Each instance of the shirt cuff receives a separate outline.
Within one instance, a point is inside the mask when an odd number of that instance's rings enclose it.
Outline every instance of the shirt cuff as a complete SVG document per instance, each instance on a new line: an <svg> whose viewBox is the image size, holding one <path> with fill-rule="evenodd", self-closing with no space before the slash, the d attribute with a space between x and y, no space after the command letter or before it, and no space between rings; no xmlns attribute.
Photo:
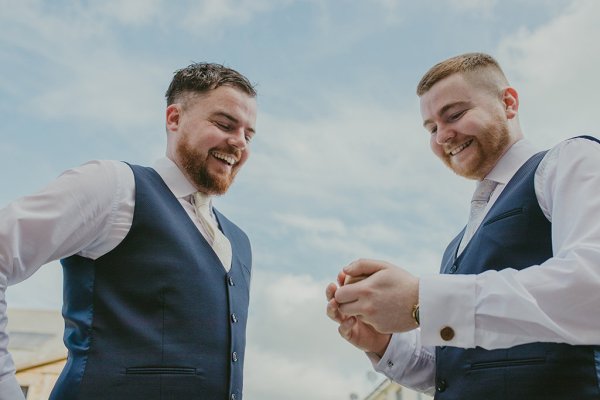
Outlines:
<svg viewBox="0 0 600 400"><path fill-rule="evenodd" d="M475 347L475 308L477 291L476 286L476 275L434 275L420 278L419 291L421 339L424 346L449 346L465 348Z"/></svg>
<svg viewBox="0 0 600 400"><path fill-rule="evenodd" d="M19 384L16 379L15 375L6 376L6 377L0 381L0 400L25 400L25 398Z"/></svg>
<svg viewBox="0 0 600 400"><path fill-rule="evenodd" d="M375 353L366 353L373 364L374 369L391 379L397 381L404 373L410 362L416 349L417 344L414 338L414 333L410 332L407 333L393 334L383 356L380 359Z"/></svg>

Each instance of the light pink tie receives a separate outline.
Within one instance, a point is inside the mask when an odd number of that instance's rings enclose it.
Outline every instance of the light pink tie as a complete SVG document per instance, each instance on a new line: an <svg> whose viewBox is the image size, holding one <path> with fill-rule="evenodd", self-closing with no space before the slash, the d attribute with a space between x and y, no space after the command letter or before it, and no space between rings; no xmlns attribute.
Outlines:
<svg viewBox="0 0 600 400"><path fill-rule="evenodd" d="M210 197L201 192L196 192L194 195L194 205L198 219L212 243L210 243L221 262L227 271L231 269L232 253L231 244L225 235L219 229L216 222L212 216L210 210Z"/></svg>
<svg viewBox="0 0 600 400"><path fill-rule="evenodd" d="M464 235L461 241L458 253L460 254L464 248L469 242L483 220L484 213L483 213L488 203L492 193L498 184L499 183L491 180L485 179L477 183L476 189L472 198L469 219Z"/></svg>

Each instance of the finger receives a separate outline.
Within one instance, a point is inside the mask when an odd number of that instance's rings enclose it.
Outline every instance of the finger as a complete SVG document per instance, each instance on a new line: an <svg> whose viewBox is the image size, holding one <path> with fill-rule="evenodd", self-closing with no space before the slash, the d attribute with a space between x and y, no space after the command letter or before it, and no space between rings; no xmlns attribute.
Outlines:
<svg viewBox="0 0 600 400"><path fill-rule="evenodd" d="M342 286L337 289L334 294L334 298L337 302L337 303L341 305L346 303L355 302L359 297L359 292L360 286L357 290L357 285L345 285L347 286Z"/></svg>
<svg viewBox="0 0 600 400"><path fill-rule="evenodd" d="M326 297L328 301L332 299L333 299L334 296L337 289L337 287L334 283L330 283L326 288Z"/></svg>
<svg viewBox="0 0 600 400"><path fill-rule="evenodd" d="M342 286L344 283L347 275L346 274L344 271L340 271L337 277L337 281L339 286Z"/></svg>
<svg viewBox="0 0 600 400"><path fill-rule="evenodd" d="M346 275L345 278L344 283L342 284L346 285L358 282L368 277L370 275L360 275L356 276Z"/></svg>
<svg viewBox="0 0 600 400"><path fill-rule="evenodd" d="M338 331L343 338L347 340L351 340L352 336L352 331L357 321L354 317L351 317L341 322L340 326L338 327Z"/></svg>
<svg viewBox="0 0 600 400"><path fill-rule="evenodd" d="M365 259L360 259L351 263L347 266L343 268L343 272L354 277L363 275L368 276L380 270L385 268L385 262L377 260Z"/></svg>
<svg viewBox="0 0 600 400"><path fill-rule="evenodd" d="M344 316L344 317L355 316L360 317L362 314L360 306L357 301L341 304L338 301L338 312Z"/></svg>
<svg viewBox="0 0 600 400"><path fill-rule="evenodd" d="M329 318L339 323L340 322L342 321L342 316L339 310L338 304L334 301L336 300L331 300L327 305L326 309L326 313Z"/></svg>

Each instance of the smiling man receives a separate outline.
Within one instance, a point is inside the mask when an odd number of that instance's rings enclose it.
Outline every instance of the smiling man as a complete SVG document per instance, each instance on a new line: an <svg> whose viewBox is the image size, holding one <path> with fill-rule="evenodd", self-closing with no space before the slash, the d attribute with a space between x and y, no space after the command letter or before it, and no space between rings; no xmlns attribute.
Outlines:
<svg viewBox="0 0 600 400"><path fill-rule="evenodd" d="M519 98L495 60L487 54L469 53L450 58L432 67L418 85L423 125L429 133L432 152L457 175L477 181L468 224L448 246L442 258L440 275L417 278L404 270L383 261L358 260L343 269L338 276L338 285L330 284L326 290L328 315L339 323L339 332L345 339L368 353L377 370L406 386L435 395L436 399L487 400L542 399L547 400L600 398L600 282L600 203L597 199L600 186L600 145L597 139L587 136L566 140L548 151L538 152L523 136L518 119Z"/></svg>
<svg viewBox="0 0 600 400"><path fill-rule="evenodd" d="M0 299L4 299L5 286L25 279L47 262L60 258L64 272L64 293L65 343L69 351L67 363L51 395L55 400L90 399L242 399L243 371L250 274L252 261L249 239L237 226L212 207L211 197L225 193L248 158L256 121L256 92L248 80L236 71L217 64L198 63L177 71L167 91L166 125L167 137L166 157L158 160L152 168L111 161L94 161L66 172L42 191L15 201L0 211ZM14 377L14 367L7 350L5 304L2 300L0 310L0 400L24 398Z"/></svg>

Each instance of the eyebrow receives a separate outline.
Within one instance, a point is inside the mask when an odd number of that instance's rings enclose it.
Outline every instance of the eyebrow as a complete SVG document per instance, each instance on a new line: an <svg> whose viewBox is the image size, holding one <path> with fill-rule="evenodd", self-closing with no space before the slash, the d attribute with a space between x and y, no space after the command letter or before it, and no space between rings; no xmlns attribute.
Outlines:
<svg viewBox="0 0 600 400"><path fill-rule="evenodd" d="M468 101L455 101L457 102L450 103L445 105L441 107L437 114L438 115L442 115L446 113L449 109L457 106L461 106L470 104L470 102ZM424 127L429 124L433 122L431 119L428 119L422 122Z"/></svg>
<svg viewBox="0 0 600 400"><path fill-rule="evenodd" d="M240 122L239 120L230 114L224 111L217 111L212 114L213 117L223 117L227 119L236 124L239 124ZM255 129L251 127L248 127L247 130L252 133L255 134Z"/></svg>

